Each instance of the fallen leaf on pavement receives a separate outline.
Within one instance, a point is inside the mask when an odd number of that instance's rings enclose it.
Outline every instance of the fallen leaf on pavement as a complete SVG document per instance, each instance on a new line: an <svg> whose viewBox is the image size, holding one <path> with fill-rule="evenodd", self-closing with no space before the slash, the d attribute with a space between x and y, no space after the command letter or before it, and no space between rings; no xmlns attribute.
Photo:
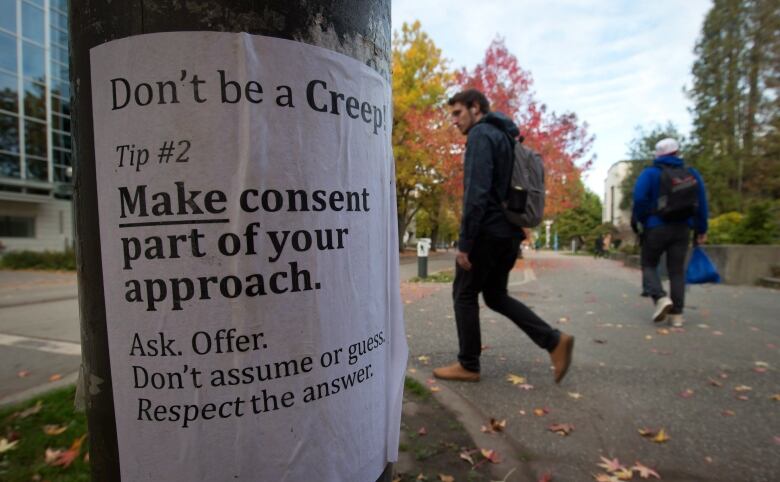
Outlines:
<svg viewBox="0 0 780 482"><path fill-rule="evenodd" d="M0 454L4 453L15 448L18 443L18 440L10 442L5 438L0 438Z"/></svg>
<svg viewBox="0 0 780 482"><path fill-rule="evenodd" d="M724 334L720 331L715 331L711 333L715 336L721 336Z"/></svg>
<svg viewBox="0 0 780 482"><path fill-rule="evenodd" d="M713 463L713 458L709 456L706 456L705 459L706 462L709 463Z"/></svg>
<svg viewBox="0 0 780 482"><path fill-rule="evenodd" d="M442 482L455 482L455 478L452 476L451 475L439 474L439 480Z"/></svg>
<svg viewBox="0 0 780 482"><path fill-rule="evenodd" d="M534 415L539 416L544 416L549 413L549 409L545 408L535 408L533 411Z"/></svg>
<svg viewBox="0 0 780 482"><path fill-rule="evenodd" d="M600 474L592 474L593 478L598 482L619 482L619 479L616 477L608 474L602 473L598 473Z"/></svg>
<svg viewBox="0 0 780 482"><path fill-rule="evenodd" d="M652 441L656 443L664 443L669 440L670 440L670 437L666 434L664 429L662 428L655 437L652 438Z"/></svg>
<svg viewBox="0 0 780 482"><path fill-rule="evenodd" d="M580 393L574 392L568 392L568 396L576 400L578 400L582 398L582 396Z"/></svg>
<svg viewBox="0 0 780 482"><path fill-rule="evenodd" d="M512 374L508 374L506 380L510 382L514 385L518 385L527 383L526 382L526 378L522 376Z"/></svg>
<svg viewBox="0 0 780 482"><path fill-rule="evenodd" d="M650 438L654 442L659 443L663 443L671 439L666 433L664 428L658 430L647 428L639 428L638 431L640 435L646 438Z"/></svg>
<svg viewBox="0 0 780 482"><path fill-rule="evenodd" d="M651 340L653 339L652 335L646 335L645 338L647 340Z"/></svg>
<svg viewBox="0 0 780 482"><path fill-rule="evenodd" d="M623 469L617 471L612 474L620 480L624 481L631 480L633 477L633 471L627 468L623 468Z"/></svg>
<svg viewBox="0 0 780 482"><path fill-rule="evenodd" d="M725 410L720 413L724 416L734 416L735 414L735 412L731 410Z"/></svg>
<svg viewBox="0 0 780 482"><path fill-rule="evenodd" d="M422 362L422 363L427 365L429 363L430 359L430 357L423 355L418 357L418 361Z"/></svg>
<svg viewBox="0 0 780 482"><path fill-rule="evenodd" d="M471 455L470 451L462 451L459 455L460 459L467 461L467 462L473 466L475 463Z"/></svg>
<svg viewBox="0 0 780 482"><path fill-rule="evenodd" d="M417 369L412 367L408 369L408 372L412 374L415 374L417 371Z"/></svg>
<svg viewBox="0 0 780 482"><path fill-rule="evenodd" d="M498 420L491 418L489 424L492 430L498 432L503 431L506 427L507 423L506 419Z"/></svg>
<svg viewBox="0 0 780 482"><path fill-rule="evenodd" d="M55 425L44 425L42 428L43 432L47 435L57 435L61 434L69 428L65 425L61 426Z"/></svg>
<svg viewBox="0 0 780 482"><path fill-rule="evenodd" d="M480 452L485 459L494 464L498 464L500 463L500 459L499 455L495 450L481 449Z"/></svg>
<svg viewBox="0 0 780 482"><path fill-rule="evenodd" d="M736 396L737 399L743 401L748 401L749 399L749 397L745 395L740 395Z"/></svg>
<svg viewBox="0 0 780 482"><path fill-rule="evenodd" d="M561 436L567 436L574 430L575 426L571 424L567 424L553 424L548 427L548 430L557 434Z"/></svg>
<svg viewBox="0 0 780 482"><path fill-rule="evenodd" d="M693 397L694 393L694 391L690 389L686 389L679 393L679 395L681 398L685 398L687 399Z"/></svg>
<svg viewBox="0 0 780 482"><path fill-rule="evenodd" d="M569 319L566 317L562 317L557 321L561 324L565 324L569 322Z"/></svg>
<svg viewBox="0 0 780 482"><path fill-rule="evenodd" d="M656 330L657 333L661 335L667 335L670 333L669 329L665 328L660 328Z"/></svg>
<svg viewBox="0 0 780 482"><path fill-rule="evenodd" d="M631 469L637 471L640 477L646 479L650 478L651 476L656 478L661 479L660 475L655 471L645 466L638 461L636 461L634 465Z"/></svg>
<svg viewBox="0 0 780 482"><path fill-rule="evenodd" d="M600 457L602 462L596 465L606 470L607 472L612 473L620 470L625 469L625 466L619 462L618 458L610 459L606 458L602 456Z"/></svg>
<svg viewBox="0 0 780 482"><path fill-rule="evenodd" d="M752 390L752 388L748 386L744 385L739 385L735 387L734 386L734 391L740 393L750 391Z"/></svg>
<svg viewBox="0 0 780 482"><path fill-rule="evenodd" d="M430 389L430 391L435 393L440 391L440 387L436 386L431 386Z"/></svg>
<svg viewBox="0 0 780 482"><path fill-rule="evenodd" d="M63 377L59 374L54 374L49 377L49 382L54 382L59 380Z"/></svg>
<svg viewBox="0 0 780 482"><path fill-rule="evenodd" d="M771 399L775 401L780 401L780 393L772 395Z"/></svg>
<svg viewBox="0 0 780 482"><path fill-rule="evenodd" d="M525 383L523 384L518 385L518 388L525 390L531 390L535 387L534 386L530 384Z"/></svg>
<svg viewBox="0 0 780 482"><path fill-rule="evenodd" d="M30 375L30 371L26 370L21 370L17 373L17 377L20 378L24 378Z"/></svg>
<svg viewBox="0 0 780 482"><path fill-rule="evenodd" d="M719 381L712 378L709 378L708 381L710 385L717 387L722 387L723 385L723 383Z"/></svg>

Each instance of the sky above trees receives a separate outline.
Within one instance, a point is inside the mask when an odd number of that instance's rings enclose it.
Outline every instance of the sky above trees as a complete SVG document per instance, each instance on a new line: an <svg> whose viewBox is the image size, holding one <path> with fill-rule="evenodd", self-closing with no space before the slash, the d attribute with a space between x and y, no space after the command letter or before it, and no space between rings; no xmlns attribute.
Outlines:
<svg viewBox="0 0 780 482"><path fill-rule="evenodd" d="M516 2L451 0L445 3L428 0L393 0L392 5L393 30L399 30L403 22L421 21L423 28L450 61L450 67L471 69L483 59L486 49L497 36L503 37L509 51L517 57L522 68L530 72L538 99L555 112L571 111L589 125L589 133L596 136L592 151L597 157L584 183L599 196L603 196L603 184L607 169L615 162L626 157L629 142L635 137L634 126L673 123L686 135L691 127L690 103L682 88L691 84L691 69L694 59L693 49L705 16L712 4L710 0L659 0L655 2L628 2L621 0L596 0L588 2L573 0L524 0Z"/></svg>

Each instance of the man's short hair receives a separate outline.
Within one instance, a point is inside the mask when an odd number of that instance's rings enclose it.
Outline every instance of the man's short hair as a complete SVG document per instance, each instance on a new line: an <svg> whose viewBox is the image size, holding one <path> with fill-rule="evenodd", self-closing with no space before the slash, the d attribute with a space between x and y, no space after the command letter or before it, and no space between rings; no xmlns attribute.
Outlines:
<svg viewBox="0 0 780 482"><path fill-rule="evenodd" d="M451 97L448 101L448 105L452 106L457 103L465 105L468 109L474 106L478 106L481 113L486 114L490 111L490 103L483 93L476 89L471 88L460 92Z"/></svg>

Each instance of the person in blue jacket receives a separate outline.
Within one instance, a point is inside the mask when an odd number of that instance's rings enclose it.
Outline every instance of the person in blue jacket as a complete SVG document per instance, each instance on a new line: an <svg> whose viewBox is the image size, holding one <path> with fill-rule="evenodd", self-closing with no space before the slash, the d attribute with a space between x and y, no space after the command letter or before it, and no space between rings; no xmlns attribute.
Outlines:
<svg viewBox="0 0 780 482"><path fill-rule="evenodd" d="M690 166L687 170L696 179L697 205L693 215L684 219L672 221L663 218L659 213L659 194L661 190L662 173L665 167L684 167L684 160L678 157L679 145L675 139L666 138L659 141L655 147L655 159L653 165L644 169L635 184L633 195L633 216L645 228L645 235L641 263L644 277L647 281L649 293L655 305L652 321L659 322L668 320L672 326L682 327L685 289L685 261L692 229L696 236L696 243L701 244L706 243L708 226L708 209L705 186L700 174ZM666 252L671 298L665 296L657 269L662 253Z"/></svg>

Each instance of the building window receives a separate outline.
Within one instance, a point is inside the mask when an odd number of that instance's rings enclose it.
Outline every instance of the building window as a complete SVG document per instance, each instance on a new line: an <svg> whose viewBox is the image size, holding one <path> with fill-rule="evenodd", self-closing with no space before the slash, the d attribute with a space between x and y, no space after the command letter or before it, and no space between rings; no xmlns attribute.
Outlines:
<svg viewBox="0 0 780 482"><path fill-rule="evenodd" d="M5 0L0 0L0 28L6 29L12 32L16 32L16 2L13 0L9 1Z"/></svg>
<svg viewBox="0 0 780 482"><path fill-rule="evenodd" d="M0 237L33 238L35 237L35 218L31 217L5 216L0 216Z"/></svg>
<svg viewBox="0 0 780 482"><path fill-rule="evenodd" d="M0 72L0 109L16 113L18 110L18 80L16 76L11 75Z"/></svg>
<svg viewBox="0 0 780 482"><path fill-rule="evenodd" d="M18 117L4 114L0 114L0 150L4 151L8 151L12 153L17 153L20 151L19 146Z"/></svg>
<svg viewBox="0 0 780 482"><path fill-rule="evenodd" d="M11 154L4 153L0 153L0 177L20 178L20 160L19 156Z"/></svg>
<svg viewBox="0 0 780 482"><path fill-rule="evenodd" d="M43 44L45 40L44 35L44 14L43 10L27 3L22 3L22 33L23 37L33 40L39 43Z"/></svg>
<svg viewBox="0 0 780 482"><path fill-rule="evenodd" d="M11 36L0 32L0 68L4 69L13 73L17 73L17 60L16 39Z"/></svg>

